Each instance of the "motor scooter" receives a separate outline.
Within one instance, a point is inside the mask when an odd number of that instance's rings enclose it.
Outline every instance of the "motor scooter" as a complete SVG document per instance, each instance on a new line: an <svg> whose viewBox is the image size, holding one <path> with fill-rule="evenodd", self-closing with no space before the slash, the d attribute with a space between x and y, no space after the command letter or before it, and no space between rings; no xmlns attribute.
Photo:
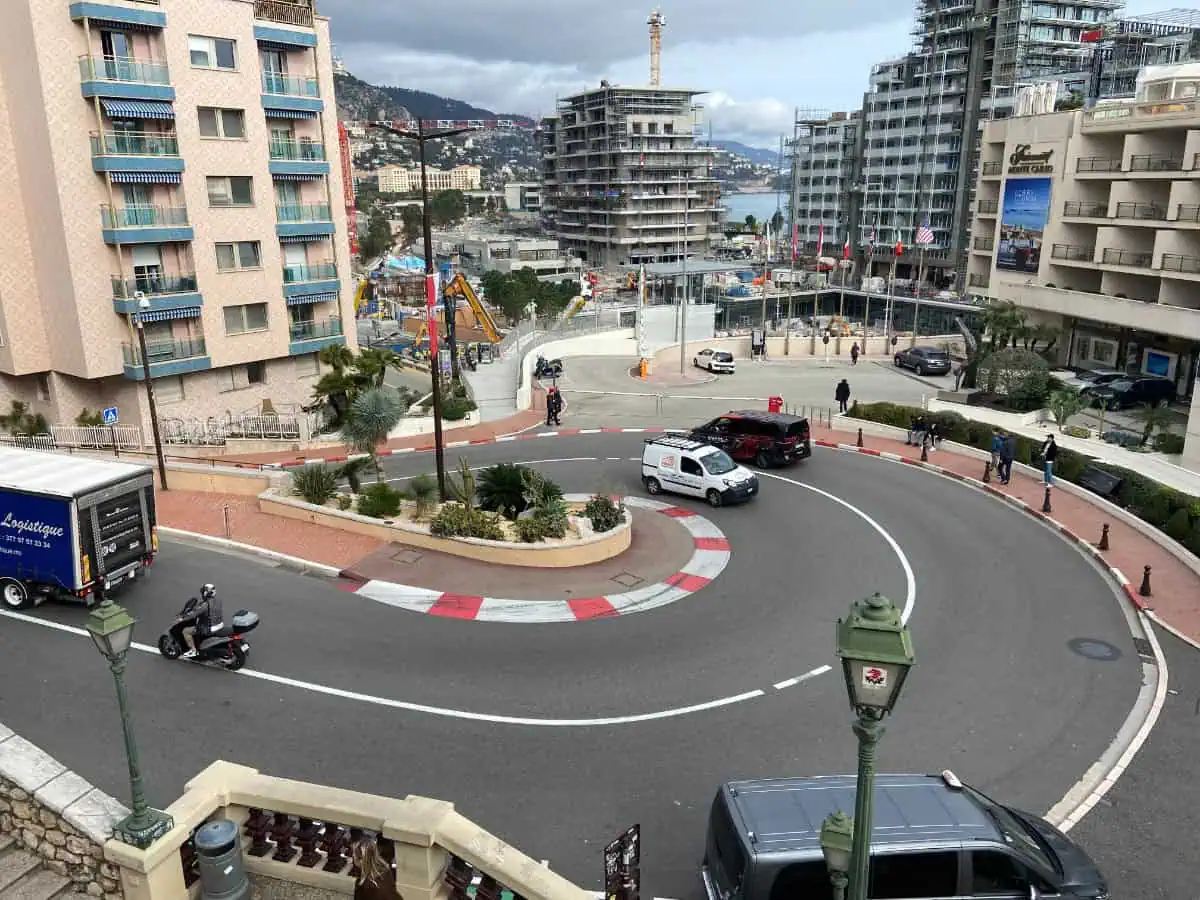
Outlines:
<svg viewBox="0 0 1200 900"><path fill-rule="evenodd" d="M535 378L549 378L556 379L562 376L563 370L563 363L561 359L557 359L547 360L543 357L539 355L536 359L533 374Z"/></svg>
<svg viewBox="0 0 1200 900"><path fill-rule="evenodd" d="M197 656L188 660L193 662L218 665L230 671L236 671L244 666L250 651L250 644L244 639L244 635L256 628L260 620L257 614L248 610L237 610L221 629L206 636L195 635ZM158 640L158 650L165 659L174 660L180 659L188 647L182 631L186 628L196 626L199 618L196 609L199 603L198 598L191 598L177 616L174 623Z"/></svg>

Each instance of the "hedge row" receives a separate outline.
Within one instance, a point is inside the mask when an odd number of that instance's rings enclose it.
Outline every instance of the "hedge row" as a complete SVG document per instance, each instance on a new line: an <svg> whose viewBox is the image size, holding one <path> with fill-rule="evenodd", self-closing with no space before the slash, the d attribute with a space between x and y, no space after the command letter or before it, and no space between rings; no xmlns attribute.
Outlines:
<svg viewBox="0 0 1200 900"><path fill-rule="evenodd" d="M1060 447L1055 466L1055 477L1076 483L1088 465L1121 478L1121 484L1112 501L1177 541L1194 554L1200 557L1200 499L1164 486L1137 472L1093 460L1079 453ZM917 408L889 403L855 404L849 410L849 416L908 430L915 415L924 415L927 421L936 422L943 439L990 452L995 425L967 419L955 412L929 413ZM1041 442L1017 435L1016 462L1034 465Z"/></svg>

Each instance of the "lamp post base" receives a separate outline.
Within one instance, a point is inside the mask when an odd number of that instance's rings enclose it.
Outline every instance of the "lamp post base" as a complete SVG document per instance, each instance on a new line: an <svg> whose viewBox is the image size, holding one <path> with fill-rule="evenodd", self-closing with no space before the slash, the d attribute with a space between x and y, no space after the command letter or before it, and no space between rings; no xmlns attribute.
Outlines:
<svg viewBox="0 0 1200 900"><path fill-rule="evenodd" d="M114 837L119 841L144 850L173 829L174 821L170 815L154 809L147 809L139 813L134 813L122 820L114 829Z"/></svg>

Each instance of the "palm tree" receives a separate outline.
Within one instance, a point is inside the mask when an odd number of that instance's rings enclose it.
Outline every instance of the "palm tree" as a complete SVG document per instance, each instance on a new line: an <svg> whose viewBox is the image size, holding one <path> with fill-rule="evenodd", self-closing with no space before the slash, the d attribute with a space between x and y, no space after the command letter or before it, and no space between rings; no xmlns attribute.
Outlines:
<svg viewBox="0 0 1200 900"><path fill-rule="evenodd" d="M373 388L383 388L388 370L393 370L399 372L403 370L403 362L401 357L389 348L370 348L361 351L359 355L354 361L354 369L363 376Z"/></svg>
<svg viewBox="0 0 1200 900"><path fill-rule="evenodd" d="M395 392L379 388L371 388L360 393L350 405L341 427L341 434L344 441L358 452L370 454L373 460L378 482L382 477L382 470L375 454L380 444L386 441L389 434L396 426L404 415L404 411Z"/></svg>
<svg viewBox="0 0 1200 900"><path fill-rule="evenodd" d="M1171 422L1174 416L1165 401L1162 405L1154 405L1147 403L1142 404L1137 416L1143 421L1143 430L1139 446L1147 446L1156 430L1164 430Z"/></svg>
<svg viewBox="0 0 1200 900"><path fill-rule="evenodd" d="M342 374L353 364L355 358L352 350L347 346L340 344L326 346L320 350L318 356L320 363L333 369L335 373Z"/></svg>

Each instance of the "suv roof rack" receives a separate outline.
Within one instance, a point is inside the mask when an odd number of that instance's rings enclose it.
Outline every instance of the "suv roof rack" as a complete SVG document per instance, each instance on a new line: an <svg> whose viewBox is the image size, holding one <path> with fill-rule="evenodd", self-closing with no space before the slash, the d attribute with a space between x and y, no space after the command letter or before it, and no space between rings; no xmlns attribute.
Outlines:
<svg viewBox="0 0 1200 900"><path fill-rule="evenodd" d="M651 438L645 438L644 444L653 444L665 446L680 450L694 451L705 447L709 445L704 442L695 440L683 435L667 435Z"/></svg>

